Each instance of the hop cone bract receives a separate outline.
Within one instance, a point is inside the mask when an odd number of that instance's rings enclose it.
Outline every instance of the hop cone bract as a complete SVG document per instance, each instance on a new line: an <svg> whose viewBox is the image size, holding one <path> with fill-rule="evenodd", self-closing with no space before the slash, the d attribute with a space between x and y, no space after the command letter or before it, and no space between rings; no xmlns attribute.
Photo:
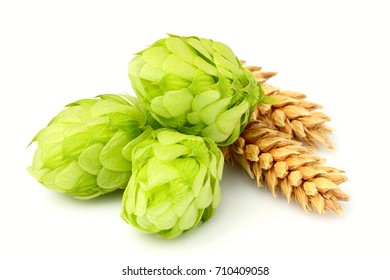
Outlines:
<svg viewBox="0 0 390 280"><path fill-rule="evenodd" d="M166 127L173 128L183 133L208 137L221 146L232 144L239 136L249 119L250 113L263 96L262 88L255 79L251 72L241 65L240 62L229 47L222 43L202 38L171 35L167 38L161 39L136 55L129 65L129 77L137 96L141 98L146 108L159 123Z"/></svg>
<svg viewBox="0 0 390 280"><path fill-rule="evenodd" d="M203 222L207 221L213 214L220 201L220 191L219 182L222 176L223 162L223 155L212 140L192 135L185 135L169 129L160 129L149 133L142 141L135 141L124 148L124 155L132 160L132 175L124 194L121 215L124 220L142 231L157 233L165 238L174 238Z"/></svg>
<svg viewBox="0 0 390 280"><path fill-rule="evenodd" d="M132 140L141 134L142 128L146 121L146 117L141 111L131 104L132 98L127 95L106 94L90 99L83 99L68 105L65 109L52 119L48 126L41 130L35 137L32 142L37 141L38 147L34 155L33 164L29 168L30 173L42 184L49 189L68 194L81 199L89 199L115 190L126 186L131 174L131 162L122 156L122 148Z"/></svg>

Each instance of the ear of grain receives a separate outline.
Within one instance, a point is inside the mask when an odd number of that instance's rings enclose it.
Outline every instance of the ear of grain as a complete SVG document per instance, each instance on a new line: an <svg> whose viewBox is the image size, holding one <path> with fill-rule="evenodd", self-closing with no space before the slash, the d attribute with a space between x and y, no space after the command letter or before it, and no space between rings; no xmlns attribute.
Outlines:
<svg viewBox="0 0 390 280"><path fill-rule="evenodd" d="M244 60L240 62L253 73L258 82L262 84L265 95L269 96L273 96L281 101L276 104L271 105L265 104L260 104L254 111L252 115L252 120L260 120L269 122L274 127L278 130L290 135L295 139L316 149L320 145L324 145L330 149L334 149L327 135L333 132L326 124L330 119L327 115L317 110L322 108L322 106L307 100L305 94L298 92L287 90L282 90L274 86L267 84L268 80L277 74L276 72L269 72L265 71L260 67L246 64Z"/></svg>
<svg viewBox="0 0 390 280"><path fill-rule="evenodd" d="M240 137L235 143L230 146L221 148L227 161L235 162L243 166L249 175L256 180L258 186L267 186L275 197L279 191L287 198L288 203L294 199L306 212L314 210L323 216L327 209L339 215L343 214L339 201L349 201L349 196L342 191L339 185L347 180L347 178L342 170L331 167L325 165L325 160L313 154L313 150L308 147L304 147L300 141L291 140L291 136L274 129L273 126L267 125L267 121L262 122L261 118L253 120L249 123Z"/></svg>

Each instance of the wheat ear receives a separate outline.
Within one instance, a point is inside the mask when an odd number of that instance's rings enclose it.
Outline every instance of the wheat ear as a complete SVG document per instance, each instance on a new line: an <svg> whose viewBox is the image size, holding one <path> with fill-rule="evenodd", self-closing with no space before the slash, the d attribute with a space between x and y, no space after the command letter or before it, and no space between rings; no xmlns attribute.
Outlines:
<svg viewBox="0 0 390 280"><path fill-rule="evenodd" d="M256 107L252 115L252 120L263 120L265 119L280 131L290 135L295 139L318 149L318 144L322 144L331 149L334 149L327 135L333 132L326 124L330 119L327 115L317 110L322 108L322 106L307 100L305 94L293 91L286 90L282 90L267 83L268 79L276 75L276 72L271 72L263 71L261 67L248 65L244 61L240 61L244 66L253 73L257 80L262 85L265 95L269 96L273 96L281 101L272 105L262 104Z"/></svg>
<svg viewBox="0 0 390 280"><path fill-rule="evenodd" d="M230 146L220 148L224 154L226 161L235 162L241 165L251 177L255 179L258 186L268 186L275 197L279 189L289 202L294 198L305 211L309 211L313 208L321 215L325 213L325 210L331 210L340 216L342 213L342 209L339 203L340 200L348 201L350 197L340 189L339 185L348 180L343 171L332 167L328 167L324 164L325 160L319 157L313 155L313 150L308 147L303 146L301 142L291 139L291 135L273 129L271 125L257 120L252 120L247 126L237 141Z"/></svg>

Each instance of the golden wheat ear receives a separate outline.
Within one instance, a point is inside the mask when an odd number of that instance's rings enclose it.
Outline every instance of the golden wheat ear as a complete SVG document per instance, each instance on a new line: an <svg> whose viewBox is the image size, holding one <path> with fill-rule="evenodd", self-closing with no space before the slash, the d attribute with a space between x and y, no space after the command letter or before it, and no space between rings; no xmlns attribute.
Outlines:
<svg viewBox="0 0 390 280"><path fill-rule="evenodd" d="M328 116L317 109L322 109L322 106L307 100L305 94L298 92L280 89L267 83L268 79L276 75L276 72L263 71L261 67L246 64L245 61L240 61L248 70L252 72L258 82L262 84L265 96L273 96L280 100L280 102L272 105L262 104L257 106L252 115L252 120L266 120L274 127L278 130L289 135L295 139L316 149L320 144L324 145L330 149L334 149L327 135L333 132L325 123L331 120Z"/></svg>
<svg viewBox="0 0 390 280"><path fill-rule="evenodd" d="M266 121L252 120L247 126L237 141L233 144L229 146L221 148L226 161L240 164L252 178L256 180L258 186L267 186L272 192L275 197L278 190L286 197L289 204L294 198L305 211L309 211L313 209L322 215L326 210L330 210L339 215L343 214L339 201L348 201L350 197L340 189L339 185L347 180L347 178L342 170L326 166L325 160L317 156L313 155L313 150L308 147L304 147L301 142L292 139L290 135L274 129Z"/></svg>

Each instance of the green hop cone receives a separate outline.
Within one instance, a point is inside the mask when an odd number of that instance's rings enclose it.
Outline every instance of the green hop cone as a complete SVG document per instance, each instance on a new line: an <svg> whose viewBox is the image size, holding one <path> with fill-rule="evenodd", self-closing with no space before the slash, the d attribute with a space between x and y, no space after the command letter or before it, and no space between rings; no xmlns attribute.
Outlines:
<svg viewBox="0 0 390 280"><path fill-rule="evenodd" d="M220 191L219 182L222 176L223 164L223 155L211 139L190 135L185 135L169 129L160 129L148 133L142 137L142 141L134 141L124 148L123 154L133 162L132 175L124 194L121 215L124 220L144 232L156 233L165 238L174 238L185 232L210 219L219 203L220 199Z"/></svg>
<svg viewBox="0 0 390 280"><path fill-rule="evenodd" d="M134 106L135 99L127 95L104 94L92 99L83 99L68 105L65 109L52 119L48 126L42 129L35 137L32 142L36 141L38 145L34 157L32 166L28 168L32 176L47 188L82 199L88 199L122 188L126 187L131 174L131 162L122 156L122 148L141 134L146 121L146 117L141 110Z"/></svg>
<svg viewBox="0 0 390 280"><path fill-rule="evenodd" d="M138 53L129 65L129 78L138 97L142 100L145 107L158 122L166 127L173 128L182 133L209 137L221 146L230 145L237 139L249 120L250 113L263 97L263 92L260 85L256 81L252 73L242 66L237 58L229 47L222 43L203 38L169 35L169 37L159 40L149 47Z"/></svg>

